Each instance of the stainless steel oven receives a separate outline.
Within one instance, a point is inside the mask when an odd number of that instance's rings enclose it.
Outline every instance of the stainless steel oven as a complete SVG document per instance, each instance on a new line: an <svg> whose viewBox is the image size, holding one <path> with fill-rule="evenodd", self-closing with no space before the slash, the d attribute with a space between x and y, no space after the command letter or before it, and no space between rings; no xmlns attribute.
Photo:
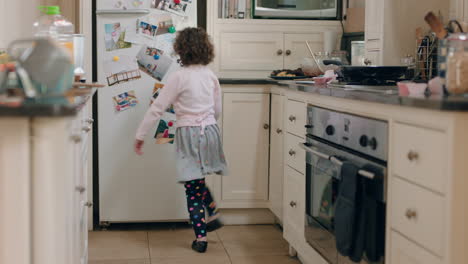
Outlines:
<svg viewBox="0 0 468 264"><path fill-rule="evenodd" d="M355 221L353 225L361 225L361 229L357 228L354 235L359 242L362 252L362 263L384 263L385 231L386 174L388 126L386 122L347 114L316 107L308 107L307 141L301 145L306 151L306 209L305 216L306 220L305 235L307 242L321 254L331 264L353 263L352 258L341 255L336 246L336 227L335 216L340 208L336 206L339 190L344 187L345 178L350 176L342 173L342 166L344 162L354 165L358 170L359 181L364 187L358 191L362 192L363 199L358 200L361 214L359 221ZM354 255L354 260L358 261Z"/></svg>

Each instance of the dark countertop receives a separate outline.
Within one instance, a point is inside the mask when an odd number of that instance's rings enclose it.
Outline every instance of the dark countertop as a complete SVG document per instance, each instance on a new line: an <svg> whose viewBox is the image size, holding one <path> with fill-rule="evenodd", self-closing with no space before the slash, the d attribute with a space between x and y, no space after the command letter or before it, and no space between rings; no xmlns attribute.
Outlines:
<svg viewBox="0 0 468 264"><path fill-rule="evenodd" d="M232 79L222 78L224 79L219 79L221 85L222 84L227 85L232 84L237 85L235 84L246 85L248 84L253 85L258 85L273 84L277 84L277 82L271 79Z"/></svg>
<svg viewBox="0 0 468 264"><path fill-rule="evenodd" d="M82 94L84 95L69 97L59 97L35 99L27 99L17 105L6 105L0 97L0 117L70 117L76 115L92 97L96 91L96 89L89 89L89 92Z"/></svg>
<svg viewBox="0 0 468 264"><path fill-rule="evenodd" d="M276 82L280 86L291 90L317 94L335 97L361 101L394 105L409 107L443 111L455 111L468 112L468 95L452 96L433 95L428 97L424 96L409 96L401 97L397 94L389 94L352 90L346 90L343 88L339 88L329 87L325 85L301 84L297 84L293 81Z"/></svg>

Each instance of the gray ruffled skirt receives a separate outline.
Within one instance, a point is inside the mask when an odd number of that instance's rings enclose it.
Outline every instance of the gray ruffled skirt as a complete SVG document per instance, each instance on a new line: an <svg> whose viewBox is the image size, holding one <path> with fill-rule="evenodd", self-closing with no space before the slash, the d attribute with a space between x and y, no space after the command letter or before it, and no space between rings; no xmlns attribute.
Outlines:
<svg viewBox="0 0 468 264"><path fill-rule="evenodd" d="M202 179L211 174L226 175L227 173L227 166L221 142L220 131L218 125L210 125L205 128L202 134L202 127L181 127L177 129L175 134L176 162L179 183L198 179Z"/></svg>

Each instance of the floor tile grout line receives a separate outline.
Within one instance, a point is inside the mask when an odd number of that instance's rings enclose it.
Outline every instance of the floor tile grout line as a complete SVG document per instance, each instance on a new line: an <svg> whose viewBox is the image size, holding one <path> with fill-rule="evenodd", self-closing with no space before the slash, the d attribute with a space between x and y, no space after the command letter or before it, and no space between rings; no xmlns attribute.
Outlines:
<svg viewBox="0 0 468 264"><path fill-rule="evenodd" d="M149 259L149 263L152 264L152 260L151 251L149 237L149 231L146 231L147 239L147 246Z"/></svg>
<svg viewBox="0 0 468 264"><path fill-rule="evenodd" d="M227 247L225 247L220 235L219 235L217 231L215 231L216 235L218 238L218 239L220 242L225 252L228 257L230 264L232 264L232 261L231 257L228 252L226 248Z"/></svg>

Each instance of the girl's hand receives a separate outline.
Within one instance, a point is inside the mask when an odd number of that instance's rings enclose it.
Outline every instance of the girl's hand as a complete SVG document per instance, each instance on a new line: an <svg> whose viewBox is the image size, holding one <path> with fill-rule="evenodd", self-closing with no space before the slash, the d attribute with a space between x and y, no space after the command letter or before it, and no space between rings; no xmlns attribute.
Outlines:
<svg viewBox="0 0 468 264"><path fill-rule="evenodd" d="M136 140L134 146L134 150L137 155L143 155L142 148L144 144L144 141L142 140Z"/></svg>

